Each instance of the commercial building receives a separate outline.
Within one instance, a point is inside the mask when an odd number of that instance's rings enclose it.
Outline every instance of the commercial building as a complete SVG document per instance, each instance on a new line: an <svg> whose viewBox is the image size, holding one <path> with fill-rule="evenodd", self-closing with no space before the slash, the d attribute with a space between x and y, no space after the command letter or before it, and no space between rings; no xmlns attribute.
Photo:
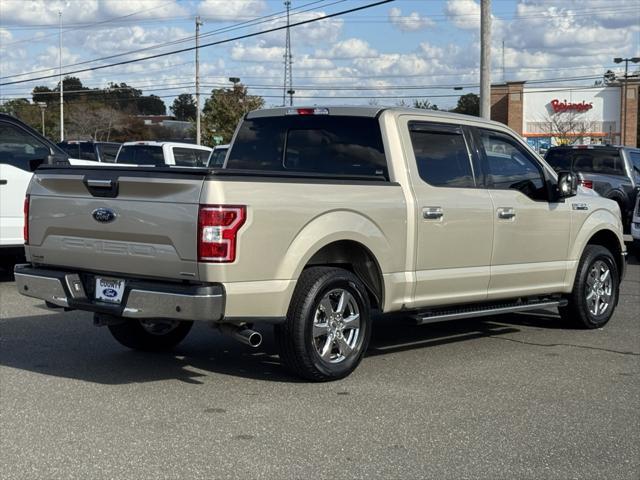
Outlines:
<svg viewBox="0 0 640 480"><path fill-rule="evenodd" d="M602 86L582 87L528 87L525 82L511 82L492 86L491 99L492 107L491 118L506 124L525 138L536 150L544 150L550 146L565 144L622 144L630 146L638 145L637 131L638 125L638 97L640 81L629 79L626 89L626 106L623 102L624 85L619 84Z"/></svg>

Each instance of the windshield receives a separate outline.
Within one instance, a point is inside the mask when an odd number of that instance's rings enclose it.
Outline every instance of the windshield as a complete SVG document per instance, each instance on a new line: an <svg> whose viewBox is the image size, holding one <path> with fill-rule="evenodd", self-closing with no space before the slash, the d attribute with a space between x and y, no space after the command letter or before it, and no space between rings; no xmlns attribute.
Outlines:
<svg viewBox="0 0 640 480"><path fill-rule="evenodd" d="M572 149L560 148L558 149L550 149L547 153L545 159L556 171L565 170L573 170L581 172L620 175L624 175L625 173L623 161L618 149L589 149L585 148L577 149Z"/></svg>
<svg viewBox="0 0 640 480"><path fill-rule="evenodd" d="M165 164L162 146L140 145L126 145L121 148L116 160L117 163L124 163L142 165L163 165Z"/></svg>

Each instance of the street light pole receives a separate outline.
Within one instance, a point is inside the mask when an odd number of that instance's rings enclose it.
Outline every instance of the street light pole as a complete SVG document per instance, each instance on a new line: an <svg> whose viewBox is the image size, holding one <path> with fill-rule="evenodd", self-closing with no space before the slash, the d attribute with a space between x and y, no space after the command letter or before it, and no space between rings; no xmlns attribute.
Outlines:
<svg viewBox="0 0 640 480"><path fill-rule="evenodd" d="M618 64L624 62L625 64L624 79L622 95L622 104L621 139L621 143L623 146L626 145L627 111L627 94L628 72L628 66L629 62L636 63L640 62L640 57L624 58L618 57L613 59L614 63Z"/></svg>
<svg viewBox="0 0 640 480"><path fill-rule="evenodd" d="M41 112L41 121L42 135L45 136L45 110L47 107L47 103L45 102L37 102L37 103L40 108Z"/></svg>
<svg viewBox="0 0 640 480"><path fill-rule="evenodd" d="M64 141L64 124L63 89L62 66L62 11L60 10L58 11L59 19L59 83L60 105L60 142Z"/></svg>
<svg viewBox="0 0 640 480"><path fill-rule="evenodd" d="M195 26L196 30L195 39L195 44L196 48L195 53L196 57L195 62L195 70L196 76L195 80L196 100L196 144L199 145L201 144L201 124L200 101L200 93L199 70L199 37L200 27L202 23L198 15L195 20Z"/></svg>
<svg viewBox="0 0 640 480"><path fill-rule="evenodd" d="M491 0L481 0L481 23L480 27L481 33L481 48L480 71L480 116L486 119L490 119L491 113L490 91L491 45Z"/></svg>

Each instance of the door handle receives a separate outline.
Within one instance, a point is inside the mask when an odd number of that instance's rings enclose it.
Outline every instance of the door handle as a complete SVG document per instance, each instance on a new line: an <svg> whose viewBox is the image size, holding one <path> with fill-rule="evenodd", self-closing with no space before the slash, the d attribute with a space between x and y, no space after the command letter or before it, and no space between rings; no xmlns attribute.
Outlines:
<svg viewBox="0 0 640 480"><path fill-rule="evenodd" d="M5 179L0 179L0 185L5 185L9 182Z"/></svg>
<svg viewBox="0 0 640 480"><path fill-rule="evenodd" d="M423 218L426 219L433 220L442 218L444 214L443 211L442 207L426 207L424 208L423 209Z"/></svg>
<svg viewBox="0 0 640 480"><path fill-rule="evenodd" d="M89 187L96 188L112 188L112 180L92 179L88 179L87 178L86 183Z"/></svg>
<svg viewBox="0 0 640 480"><path fill-rule="evenodd" d="M510 207L497 208L498 218L503 219L510 219L515 218L516 214L514 209Z"/></svg>

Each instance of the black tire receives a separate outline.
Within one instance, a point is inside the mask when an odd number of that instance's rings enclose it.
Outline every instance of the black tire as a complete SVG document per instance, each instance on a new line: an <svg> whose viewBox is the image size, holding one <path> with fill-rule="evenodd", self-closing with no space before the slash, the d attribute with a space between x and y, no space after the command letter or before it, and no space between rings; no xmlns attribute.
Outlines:
<svg viewBox="0 0 640 480"><path fill-rule="evenodd" d="M619 298L619 275L617 265L611 252L603 246L595 245L587 245L582 255L577 271L572 291L568 297L568 305L558 309L563 320L574 327L590 329L600 328L608 322L613 314ZM588 282L590 273L600 262L609 269L611 281L611 293L607 308L600 313L594 314L590 309L590 304L587 297L591 289Z"/></svg>
<svg viewBox="0 0 640 480"><path fill-rule="evenodd" d="M296 286L287 315L286 322L275 327L275 334L282 362L290 371L299 376L312 381L329 381L346 377L358 366L368 346L371 330L370 302L365 286L354 274L344 269L331 267L312 267L303 271ZM339 316L337 324L325 316L324 300L340 297L342 290L350 294L349 303L349 316L355 318L355 308L359 316L358 330L347 327L342 332L339 325L346 325L348 320L341 317L347 313L346 307L341 314L333 310L331 313ZM324 337L321 335L314 337L314 329L326 324L328 333ZM343 341L354 343L351 349L344 349L350 353L343 355L343 348L336 335ZM318 351L320 343L324 344L324 350L328 355L323 359ZM315 323L317 315L325 324ZM338 328L331 335L331 328Z"/></svg>
<svg viewBox="0 0 640 480"><path fill-rule="evenodd" d="M127 347L136 350L157 352L170 350L183 340L192 328L193 322L187 321L179 321L175 327L163 333L162 332L152 333L141 324L139 320L126 320L125 322L107 326L111 333L118 342Z"/></svg>

